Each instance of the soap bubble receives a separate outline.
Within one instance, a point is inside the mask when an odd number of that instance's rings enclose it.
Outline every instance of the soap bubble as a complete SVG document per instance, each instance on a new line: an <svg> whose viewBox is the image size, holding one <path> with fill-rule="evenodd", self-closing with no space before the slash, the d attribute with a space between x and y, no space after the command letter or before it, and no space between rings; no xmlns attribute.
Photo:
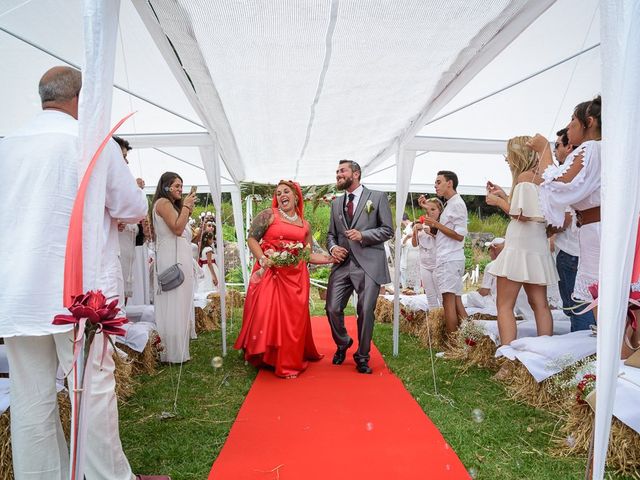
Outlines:
<svg viewBox="0 0 640 480"><path fill-rule="evenodd" d="M574 436L572 435L568 435L565 439L565 444L570 448L574 448L576 444L576 441Z"/></svg>
<svg viewBox="0 0 640 480"><path fill-rule="evenodd" d="M480 409L477 408L472 410L471 415L472 413L472 418L474 422L479 423L483 422L485 416L484 412Z"/></svg>
<svg viewBox="0 0 640 480"><path fill-rule="evenodd" d="M472 479L476 479L478 476L478 472L477 468L473 467L471 467L467 470L469 475Z"/></svg>
<svg viewBox="0 0 640 480"><path fill-rule="evenodd" d="M212 367L216 369L217 369L223 366L223 361L222 357L216 356L212 358L211 363Z"/></svg>

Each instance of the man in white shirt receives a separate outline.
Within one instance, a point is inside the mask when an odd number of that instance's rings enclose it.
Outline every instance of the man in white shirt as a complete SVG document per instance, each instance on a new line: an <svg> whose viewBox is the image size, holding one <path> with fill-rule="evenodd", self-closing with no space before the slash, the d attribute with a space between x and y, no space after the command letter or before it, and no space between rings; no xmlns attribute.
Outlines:
<svg viewBox="0 0 640 480"><path fill-rule="evenodd" d="M435 183L436 195L446 200L445 208L438 221L425 216L425 224L438 230L436 237L436 277L439 291L442 297L446 327L448 333L450 334L456 331L459 325L460 319L467 317L461 298L463 290L462 279L465 267L464 244L464 239L467 233L467 227L468 217L466 205L457 191L458 179L454 172L442 170L438 172Z"/></svg>
<svg viewBox="0 0 640 480"><path fill-rule="evenodd" d="M12 207L0 210L0 221L6 230L0 238L0 249L3 253L0 265L0 336L5 338L10 369L11 393L11 432L14 473L16 480L66 480L69 475L69 453L61 426L56 399L56 373L59 363L66 373L72 368L72 326L56 326L51 324L55 315L69 313L63 306L63 277L66 242L72 208L77 190L80 159L78 137L78 99L82 81L80 72L70 67L54 67L44 74L39 85L43 111L26 126L0 141L0 169L5 177L5 198ZM135 478L120 444L112 349L108 343L101 369L103 342L100 333L95 340L95 356L90 360L94 370L91 394L83 399L91 405L87 415L88 430L85 460L85 479L130 480ZM147 214L147 201L123 161L116 143L111 141L99 160L106 163L106 191L103 223L104 249L83 261L102 264L98 285L107 297L117 296L117 283L112 278L119 266L107 259L117 258L117 217L136 222ZM74 383L69 375L70 390Z"/></svg>
<svg viewBox="0 0 640 480"><path fill-rule="evenodd" d="M556 253L556 265L559 277L558 287L564 308L574 307L575 302L572 298L579 261L579 242L574 212L566 212L565 217L565 226L553 236ZM554 147L555 156L559 164L563 165L565 160L575 147L568 142L567 127L557 132L557 137ZM567 309L567 314L570 318L571 324L571 331L588 330L596 321L592 310L579 316Z"/></svg>

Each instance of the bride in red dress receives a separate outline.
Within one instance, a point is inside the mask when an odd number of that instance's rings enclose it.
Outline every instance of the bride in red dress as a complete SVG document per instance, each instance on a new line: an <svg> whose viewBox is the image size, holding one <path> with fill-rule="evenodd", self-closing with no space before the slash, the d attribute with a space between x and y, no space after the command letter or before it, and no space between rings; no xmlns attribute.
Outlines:
<svg viewBox="0 0 640 480"><path fill-rule="evenodd" d="M272 208L259 213L251 224L247 243L252 253L258 260L254 268L245 302L242 328L233 348L243 349L245 359L256 367L273 367L276 375L285 378L293 378L306 369L309 361L322 359L315 346L312 335L309 310L309 298L310 282L306 261L300 260L297 265L277 267L271 257L286 248L285 244L301 244L310 251L312 243L311 228L303 215L304 207L302 193L296 182L280 180L273 197ZM310 252L309 262L317 264L333 263L333 257Z"/></svg>

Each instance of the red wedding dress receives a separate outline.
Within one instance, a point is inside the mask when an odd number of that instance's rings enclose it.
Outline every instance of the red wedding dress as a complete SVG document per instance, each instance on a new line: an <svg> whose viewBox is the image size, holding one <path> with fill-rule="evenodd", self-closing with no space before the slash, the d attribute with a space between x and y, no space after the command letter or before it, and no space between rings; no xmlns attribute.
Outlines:
<svg viewBox="0 0 640 480"><path fill-rule="evenodd" d="M295 376L307 368L308 362L322 359L315 346L312 335L309 310L309 294L310 286L308 269L306 262L300 262L297 266L268 268L257 284L252 278L247 294L243 314L243 325L233 348L244 349L244 358L256 367L268 366L273 367L277 376L284 377ZM305 243L310 225L303 219L303 227L283 221L275 207L273 222L268 228L262 240L264 245L276 245L282 242L298 242ZM260 266L256 263L254 273Z"/></svg>

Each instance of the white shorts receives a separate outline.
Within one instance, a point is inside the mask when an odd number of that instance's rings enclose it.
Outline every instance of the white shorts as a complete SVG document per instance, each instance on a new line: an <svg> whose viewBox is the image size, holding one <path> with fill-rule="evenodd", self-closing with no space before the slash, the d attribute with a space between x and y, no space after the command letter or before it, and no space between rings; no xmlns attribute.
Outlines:
<svg viewBox="0 0 640 480"><path fill-rule="evenodd" d="M460 296L463 292L462 278L464 274L465 260L453 260L437 265L435 271L439 293L441 294L448 293L453 293Z"/></svg>

